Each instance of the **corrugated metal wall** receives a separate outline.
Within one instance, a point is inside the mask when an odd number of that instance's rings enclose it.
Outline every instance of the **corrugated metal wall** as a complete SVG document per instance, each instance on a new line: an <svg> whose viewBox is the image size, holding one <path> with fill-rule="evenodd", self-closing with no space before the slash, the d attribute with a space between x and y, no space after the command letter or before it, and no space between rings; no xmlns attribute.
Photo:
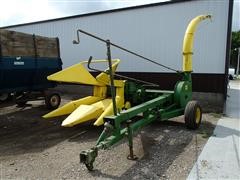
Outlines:
<svg viewBox="0 0 240 180"><path fill-rule="evenodd" d="M104 44L84 35L81 35L81 43L78 45L73 45L72 40L76 38L76 30L80 28L95 34L106 39L110 39L114 43L124 46L145 56L158 60L158 62L177 69L182 69L182 42L186 28L190 20L196 16L202 14L211 14L213 18L212 22L206 21L200 24L195 37L193 69L195 73L211 73L224 74L225 68L228 10L229 3L228 0L221 1L209 0L204 1L200 0L196 1L192 1L148 7L94 15L61 20L9 28L13 30L47 36L58 36L60 40L61 52L64 68L92 56L96 59L101 59L106 57L106 49ZM116 49L112 47L112 57L122 59L119 70L129 72L169 72L155 65L145 62L138 58Z"/></svg>

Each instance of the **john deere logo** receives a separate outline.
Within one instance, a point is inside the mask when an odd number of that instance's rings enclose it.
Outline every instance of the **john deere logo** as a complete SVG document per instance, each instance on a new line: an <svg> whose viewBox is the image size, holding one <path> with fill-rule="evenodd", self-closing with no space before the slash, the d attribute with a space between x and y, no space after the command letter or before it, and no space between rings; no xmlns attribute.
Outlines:
<svg viewBox="0 0 240 180"><path fill-rule="evenodd" d="M20 61L14 61L14 65L24 65L24 62Z"/></svg>

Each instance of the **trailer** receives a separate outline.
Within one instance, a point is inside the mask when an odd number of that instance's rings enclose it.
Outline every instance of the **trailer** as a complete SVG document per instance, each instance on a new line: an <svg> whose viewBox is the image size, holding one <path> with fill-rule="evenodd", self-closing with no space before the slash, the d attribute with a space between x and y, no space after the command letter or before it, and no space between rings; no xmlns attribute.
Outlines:
<svg viewBox="0 0 240 180"><path fill-rule="evenodd" d="M28 100L45 99L46 106L50 109L54 109L58 107L60 103L61 99L59 93L52 90L56 85L56 83L47 80L47 76L58 71L62 69L62 62L60 56L59 46L59 42L58 38L52 38L40 36L33 34L28 34L19 32L0 29L0 101L4 101L9 95L13 96L17 104L21 106L25 104Z"/></svg>

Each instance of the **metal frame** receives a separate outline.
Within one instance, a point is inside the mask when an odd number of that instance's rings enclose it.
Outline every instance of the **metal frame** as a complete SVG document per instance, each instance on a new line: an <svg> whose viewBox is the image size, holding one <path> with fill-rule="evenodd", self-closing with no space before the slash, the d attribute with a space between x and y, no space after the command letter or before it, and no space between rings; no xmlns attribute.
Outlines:
<svg viewBox="0 0 240 180"><path fill-rule="evenodd" d="M102 149L106 149L118 142L125 137L128 137L129 153L128 159L134 160L136 157L133 152L133 133L156 120L164 120L185 114L186 108L189 112L186 112L194 128L200 124L201 120L201 107L193 107L194 103L187 105L192 98L192 81L191 77L192 69L192 57L193 51L192 47L193 43L194 33L198 24L205 19L211 19L211 15L201 15L194 18L189 24L185 33L183 44L183 72L175 71L180 75L182 75L182 80L177 82L173 91L166 91L150 89L146 89L141 86L139 86L135 83L132 84L125 81L125 90L124 95L138 99L134 102L138 104L127 110L117 113L114 86L113 82L114 82L113 75L111 69L111 54L110 47L111 45L141 58L145 60L169 69L172 69L154 61L113 43L108 40L104 40L96 36L82 30L77 30L77 41L73 41L73 43L80 43L79 32L80 32L106 43L107 47L107 57L109 64L109 69L108 73L110 80L110 84L112 99L114 115L106 117L104 117L104 129L99 137L95 146L89 150L83 151L80 154L80 162L84 163L89 170L93 170L93 164L98 154L98 151ZM89 65L91 61L90 57L88 64ZM197 108L198 112L194 112ZM128 90L133 88L133 91Z"/></svg>

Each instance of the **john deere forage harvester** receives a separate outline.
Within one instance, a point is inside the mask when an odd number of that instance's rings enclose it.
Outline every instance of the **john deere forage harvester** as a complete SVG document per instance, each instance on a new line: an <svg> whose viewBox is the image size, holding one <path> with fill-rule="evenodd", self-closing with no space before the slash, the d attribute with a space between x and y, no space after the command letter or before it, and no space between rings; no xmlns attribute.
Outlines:
<svg viewBox="0 0 240 180"><path fill-rule="evenodd" d="M49 80L63 82L76 83L90 85L94 86L93 95L77 100L71 102L43 116L46 118L70 114L63 122L62 126L70 127L83 122L96 119L94 125L98 126L104 124L104 129L97 141L96 145L90 149L80 153L80 161L85 164L89 170L93 170L93 163L98 154L99 150L108 148L127 136L130 152L128 159L135 159L133 152L133 133L143 127L157 120L163 121L177 116L184 115L185 123L188 128L193 129L197 129L201 122L202 113L201 108L198 102L192 100L192 83L191 76L192 68L193 40L197 25L204 20L212 17L209 15L200 15L191 20L188 26L184 37L183 46L183 66L182 71L178 71L124 48L82 30L77 30L78 40L73 43L79 43L79 32L83 33L89 36L106 43L107 49L107 60L98 60L92 61L92 57L87 61L82 62L52 75L48 77ZM173 91L167 91L154 88L149 88L146 84L154 85L151 83L145 82L116 74L116 68L120 61L117 59L111 60L111 46L115 47L170 70L176 71L183 79L177 82ZM89 67L92 62L97 63L108 62L109 69L102 71ZM89 69L100 72L99 76L93 77L83 66L87 63ZM117 80L113 77L118 77L125 80Z"/></svg>

